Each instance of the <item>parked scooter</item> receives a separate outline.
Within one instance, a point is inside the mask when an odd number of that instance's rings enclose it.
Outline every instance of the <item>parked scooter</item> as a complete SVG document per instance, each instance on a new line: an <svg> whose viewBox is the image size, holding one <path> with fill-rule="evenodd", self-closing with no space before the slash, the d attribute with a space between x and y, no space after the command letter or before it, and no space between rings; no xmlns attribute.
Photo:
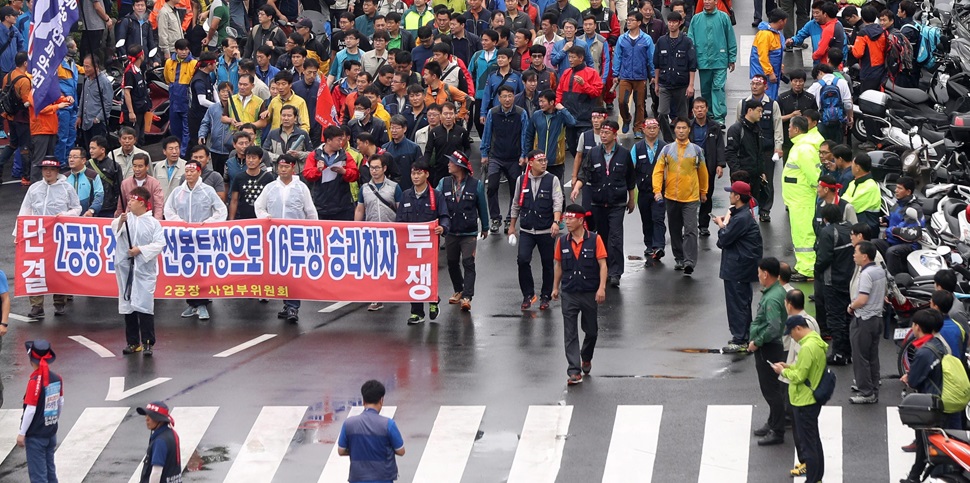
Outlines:
<svg viewBox="0 0 970 483"><path fill-rule="evenodd" d="M935 481L953 483L970 483L970 431L942 429L946 417L940 397L936 395L915 393L906 395L898 406L901 423L917 431L917 443L923 447L922 453L926 455L928 464L922 477L926 481Z"/></svg>

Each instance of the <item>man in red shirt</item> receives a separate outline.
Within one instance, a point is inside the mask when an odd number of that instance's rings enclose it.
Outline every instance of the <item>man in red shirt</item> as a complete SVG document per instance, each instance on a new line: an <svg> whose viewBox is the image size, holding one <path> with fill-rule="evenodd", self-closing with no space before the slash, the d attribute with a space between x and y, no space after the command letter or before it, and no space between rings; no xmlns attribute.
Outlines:
<svg viewBox="0 0 970 483"><path fill-rule="evenodd" d="M597 317L598 305L604 302L607 277L606 249L603 240L594 232L586 231L585 224L586 211L581 205L573 204L566 207L562 216L568 232L557 239L554 252L555 267L552 297L556 301L561 293L568 380L567 385L575 385L583 382L583 374L589 374L598 331ZM585 335L581 350L579 345L577 321L582 313L582 328ZM562 248L567 242L570 248Z"/></svg>

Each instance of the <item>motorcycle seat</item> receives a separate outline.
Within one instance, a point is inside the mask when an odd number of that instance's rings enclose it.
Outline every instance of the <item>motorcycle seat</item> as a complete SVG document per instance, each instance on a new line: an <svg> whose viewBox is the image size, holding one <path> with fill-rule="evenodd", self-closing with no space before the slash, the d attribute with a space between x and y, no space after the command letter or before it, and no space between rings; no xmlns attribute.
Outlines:
<svg viewBox="0 0 970 483"><path fill-rule="evenodd" d="M948 429L944 431L948 436L954 439L970 444L970 431L960 430L950 430Z"/></svg>
<svg viewBox="0 0 970 483"><path fill-rule="evenodd" d="M887 90L900 96L901 97L914 104L922 104L928 102L930 99L928 92L915 88L908 88L897 86L890 80L887 80L884 85Z"/></svg>

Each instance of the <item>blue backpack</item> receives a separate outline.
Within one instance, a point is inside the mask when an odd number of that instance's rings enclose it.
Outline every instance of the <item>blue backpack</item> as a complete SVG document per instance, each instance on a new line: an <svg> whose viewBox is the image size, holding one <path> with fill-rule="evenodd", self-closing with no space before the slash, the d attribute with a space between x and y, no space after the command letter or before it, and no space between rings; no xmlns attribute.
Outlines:
<svg viewBox="0 0 970 483"><path fill-rule="evenodd" d="M827 83L823 80L818 81L821 87L819 93L821 121L827 125L843 124L846 119L841 92L838 86L838 79L836 78L831 84Z"/></svg>

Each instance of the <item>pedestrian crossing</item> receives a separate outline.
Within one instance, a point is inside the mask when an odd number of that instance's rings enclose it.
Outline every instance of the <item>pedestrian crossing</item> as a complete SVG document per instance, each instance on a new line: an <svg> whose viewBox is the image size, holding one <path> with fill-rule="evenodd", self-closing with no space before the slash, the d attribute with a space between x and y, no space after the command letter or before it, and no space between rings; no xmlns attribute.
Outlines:
<svg viewBox="0 0 970 483"><path fill-rule="evenodd" d="M401 481L451 483L471 480L465 471L475 454L474 447L486 428L486 406L440 406L430 428L402 427L409 459L418 465L402 465ZM475 481L506 481L510 483L570 481L562 469L564 448L571 444L583 444L584 434L570 434L574 406L569 405L538 405L528 406L507 475L475 475ZM230 456L226 475L204 480L238 483L271 483L282 464L310 464L291 457L295 436L307 421L307 406L264 406L259 411L237 453ZM665 416L663 405L620 405L615 408L612 425L602 425L603 432L610 431L608 448L602 463L602 483L671 481L670 475L655 474L654 470ZM754 407L749 405L709 405L706 409L701 447L679 449L686 452L700 451L698 483L745 483L758 472L763 477L765 468L749 468L751 448L758 448L751 435ZM94 407L85 409L71 426L62 421L60 444L54 455L60 481L71 483L90 481L89 474L123 422L142 425L140 417L126 419L135 412L131 407ZM172 409L180 437L183 469L207 438L219 440L219 435L206 434L221 408L184 406ZM825 406L820 414L820 431L825 451L825 482L836 483L854 480L843 476L843 409L836 406ZM896 407L886 408L887 455L881 464L888 469L889 482L905 477L914 457L899 448L912 441L913 431L901 425ZM0 410L0 459L6 459L14 451L21 410ZM317 483L345 483L349 470L349 458L339 456L333 443ZM385 405L380 413L388 417L402 416L411 409ZM132 461L130 483L140 480L141 461ZM865 459L881 452L878 435L872 439L875 447L865 449ZM354 406L346 415L360 414L363 408ZM7 476L26 469L8 467ZM664 431L678 430L668 420ZM127 446L144 444L143 440L125 442ZM859 453L862 448L852 448L852 453ZM789 438L787 448L794 450ZM803 483L804 477L792 480Z"/></svg>

